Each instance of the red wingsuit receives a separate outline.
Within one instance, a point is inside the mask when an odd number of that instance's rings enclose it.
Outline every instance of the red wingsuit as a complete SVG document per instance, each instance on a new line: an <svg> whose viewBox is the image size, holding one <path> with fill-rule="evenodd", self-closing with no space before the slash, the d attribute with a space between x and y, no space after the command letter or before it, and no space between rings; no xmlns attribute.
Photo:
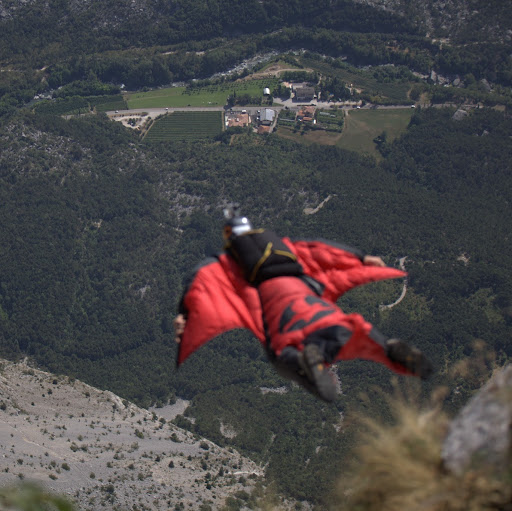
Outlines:
<svg viewBox="0 0 512 511"><path fill-rule="evenodd" d="M247 328L278 357L287 345L302 350L304 339L325 328L341 326L348 333L346 341L332 361L359 358L382 363L397 373L410 374L404 367L389 360L385 352L384 343L370 335L374 327L358 314L345 314L335 303L340 296L354 287L383 279L402 277L407 274L399 270L387 267L365 266L362 262L361 257L339 245L324 241L292 241L287 238L281 239L302 266L306 278L312 278L318 285L317 292L301 278L282 276L263 281L257 288L248 284L237 262L227 253L204 261L195 272L182 300L181 308L187 315L187 322L179 347L177 363L182 364L188 356L205 343L224 332L237 328Z"/></svg>

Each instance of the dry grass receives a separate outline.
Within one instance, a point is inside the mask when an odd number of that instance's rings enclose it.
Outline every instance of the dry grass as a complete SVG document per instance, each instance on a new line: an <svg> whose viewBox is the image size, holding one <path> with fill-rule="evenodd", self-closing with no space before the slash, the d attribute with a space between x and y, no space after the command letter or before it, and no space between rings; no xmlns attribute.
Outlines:
<svg viewBox="0 0 512 511"><path fill-rule="evenodd" d="M0 488L0 509L6 511L74 511L74 507L69 501L62 497L50 494L43 489L33 484L26 483L18 486L14 486L5 488Z"/></svg>
<svg viewBox="0 0 512 511"><path fill-rule="evenodd" d="M363 427L352 475L341 484L338 490L339 504L336 511L471 511L512 510L511 465L498 472L491 469L469 470L460 476L447 473L442 464L441 449L449 421L439 404L430 405L429 409L422 410L410 399L397 395L388 399L394 420L394 425L386 425L370 418L360 419Z"/></svg>

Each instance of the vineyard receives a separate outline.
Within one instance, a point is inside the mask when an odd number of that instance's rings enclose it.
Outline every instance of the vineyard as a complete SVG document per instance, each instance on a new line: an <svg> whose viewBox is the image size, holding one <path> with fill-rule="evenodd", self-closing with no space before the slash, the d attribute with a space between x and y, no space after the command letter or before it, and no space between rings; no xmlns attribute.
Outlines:
<svg viewBox="0 0 512 511"><path fill-rule="evenodd" d="M195 140L205 138L212 138L220 134L223 128L223 112L217 111L212 112L175 112L156 119L154 124L143 139L148 142L155 142L173 140Z"/></svg>

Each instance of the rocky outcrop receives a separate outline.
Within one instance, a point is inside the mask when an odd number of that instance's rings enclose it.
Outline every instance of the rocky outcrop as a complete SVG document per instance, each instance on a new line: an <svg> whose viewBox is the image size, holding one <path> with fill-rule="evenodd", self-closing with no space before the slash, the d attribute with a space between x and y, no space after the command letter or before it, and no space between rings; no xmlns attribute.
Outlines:
<svg viewBox="0 0 512 511"><path fill-rule="evenodd" d="M467 117L468 113L468 112L462 109L459 109L453 114L452 119L452 120L456 121L460 121Z"/></svg>
<svg viewBox="0 0 512 511"><path fill-rule="evenodd" d="M166 420L164 409L150 411L140 408L110 392L97 389L77 380L40 371L27 365L0 360L0 462L1 484L10 486L22 481L44 485L49 491L65 495L74 500L81 511L95 511L102 509L142 509L156 511L166 511L177 508L198 509L204 504L207 509L221 508L226 498L238 492L250 492L263 471L259 466L232 450L225 449L205 439L199 438Z"/></svg>
<svg viewBox="0 0 512 511"><path fill-rule="evenodd" d="M442 457L444 465L451 472L459 474L472 467L491 466L500 469L512 460L512 364L494 375L494 376L467 404L451 424L442 448Z"/></svg>

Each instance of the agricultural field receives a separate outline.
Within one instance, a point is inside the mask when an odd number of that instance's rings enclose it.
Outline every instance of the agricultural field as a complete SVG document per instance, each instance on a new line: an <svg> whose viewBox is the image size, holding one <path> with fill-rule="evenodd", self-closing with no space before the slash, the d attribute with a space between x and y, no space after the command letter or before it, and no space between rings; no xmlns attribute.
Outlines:
<svg viewBox="0 0 512 511"><path fill-rule="evenodd" d="M283 109L279 114L276 133L280 137L303 144L336 145L340 138L343 127L344 119L344 112L342 109L336 110L330 110L318 109L315 113L316 124L309 122L300 122L295 120L297 111Z"/></svg>
<svg viewBox="0 0 512 511"><path fill-rule="evenodd" d="M238 96L248 95L252 97L263 98L263 90L266 86L272 90L279 81L275 78L267 78L269 79L242 80L238 80L234 82L227 82L200 87L176 87L154 90L147 92L127 93L125 99L129 109L133 109L166 107L173 108L190 106L195 107L222 106L226 104L228 97L234 93Z"/></svg>
<svg viewBox="0 0 512 511"><path fill-rule="evenodd" d="M329 118L336 122L343 122L343 128L342 132L313 129L298 129L297 125L285 119L281 122L282 111L279 118L277 135L290 140L305 144L311 143L325 145L333 145L363 154L368 154L378 159L382 158L373 139L386 132L387 141L390 142L406 130L414 110L410 108L403 108L385 109L380 109L342 110L335 111L325 110L326 113L336 114L336 118ZM322 110L317 112L317 119L326 116L319 115Z"/></svg>
<svg viewBox="0 0 512 511"><path fill-rule="evenodd" d="M330 131L341 132L343 128L344 122L345 114L343 109L329 110L319 109L316 113L316 129L324 129Z"/></svg>
<svg viewBox="0 0 512 511"><path fill-rule="evenodd" d="M309 131L283 128L279 128L276 134L282 138L302 144L312 144L329 145L333 146L338 144L338 143L342 134L334 132L321 130L309 130Z"/></svg>
<svg viewBox="0 0 512 511"><path fill-rule="evenodd" d="M277 122L277 126L292 129L296 129L296 110L290 110L284 109L280 111Z"/></svg>
<svg viewBox="0 0 512 511"><path fill-rule="evenodd" d="M295 138L295 134L299 132L301 141L312 141L331 145L335 144L343 129L345 113L343 109L317 109L315 113L315 123L307 122L301 122L296 120L296 109L291 110L283 109L279 115L277 124L278 130L278 134L286 138ZM288 132L293 132L293 136ZM333 134L338 135L333 138Z"/></svg>
<svg viewBox="0 0 512 511"><path fill-rule="evenodd" d="M177 140L196 140L206 138L212 138L220 134L223 128L223 112L216 111L212 112L185 112L181 111L165 115L156 119L144 138L145 142L155 142Z"/></svg>
<svg viewBox="0 0 512 511"><path fill-rule="evenodd" d="M386 132L388 142L390 142L401 134L407 127L413 114L414 110L410 108L397 108L395 109L381 109L357 110L347 111L343 133L337 144L340 147L362 153L369 154L379 159L380 155L373 140L384 132Z"/></svg>

